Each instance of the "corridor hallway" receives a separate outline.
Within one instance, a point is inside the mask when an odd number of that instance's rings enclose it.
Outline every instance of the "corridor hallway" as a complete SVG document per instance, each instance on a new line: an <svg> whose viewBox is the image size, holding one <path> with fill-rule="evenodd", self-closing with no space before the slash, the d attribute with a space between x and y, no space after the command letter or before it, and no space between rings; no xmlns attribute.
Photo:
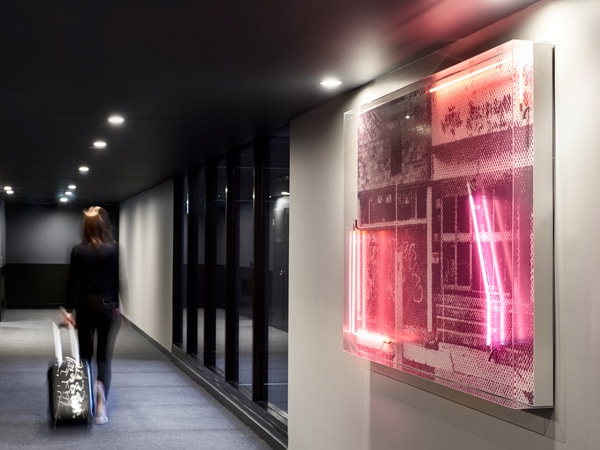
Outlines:
<svg viewBox="0 0 600 450"><path fill-rule="evenodd" d="M60 310L5 310L0 326L0 449L62 449L66 448L91 449L172 449L177 448L222 450L247 449L270 449L268 445L228 410L171 362L169 358L124 320L117 336L112 366L113 373L108 412L109 422L104 425L91 425L89 429L84 427L63 427L55 430L48 426L46 370L54 354L53 336L51 322L61 320ZM69 355L67 333L63 333L63 354Z"/></svg>

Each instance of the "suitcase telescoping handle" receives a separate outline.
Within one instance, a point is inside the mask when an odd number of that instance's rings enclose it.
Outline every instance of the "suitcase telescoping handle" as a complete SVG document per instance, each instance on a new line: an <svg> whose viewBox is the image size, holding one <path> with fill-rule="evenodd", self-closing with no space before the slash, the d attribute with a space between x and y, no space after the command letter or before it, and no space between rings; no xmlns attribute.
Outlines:
<svg viewBox="0 0 600 450"><path fill-rule="evenodd" d="M62 364L63 359L62 344L60 333L59 325L55 322L53 322L53 328L55 351L55 355L59 364ZM80 361L78 341L76 334L75 328L70 326L66 328L68 328L70 339L71 351L71 355L78 365ZM60 327L66 327L61 324Z"/></svg>
<svg viewBox="0 0 600 450"><path fill-rule="evenodd" d="M78 342L78 338L76 334L74 326L72 326L66 321L66 325L62 325L67 328L68 328L70 337L71 353L72 356L76 361L79 365L80 360L80 356ZM70 314L62 307L60 307L61 311L65 317Z"/></svg>

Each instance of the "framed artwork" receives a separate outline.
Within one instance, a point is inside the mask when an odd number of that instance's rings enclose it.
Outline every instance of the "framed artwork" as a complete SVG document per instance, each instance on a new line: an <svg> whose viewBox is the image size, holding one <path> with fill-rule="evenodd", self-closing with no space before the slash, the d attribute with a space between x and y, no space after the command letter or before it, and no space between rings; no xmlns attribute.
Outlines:
<svg viewBox="0 0 600 450"><path fill-rule="evenodd" d="M553 296L553 45L528 41L511 41L345 114L345 153L352 160L346 171L347 207L354 223L347 224L344 350L353 354L514 409L553 407Z"/></svg>

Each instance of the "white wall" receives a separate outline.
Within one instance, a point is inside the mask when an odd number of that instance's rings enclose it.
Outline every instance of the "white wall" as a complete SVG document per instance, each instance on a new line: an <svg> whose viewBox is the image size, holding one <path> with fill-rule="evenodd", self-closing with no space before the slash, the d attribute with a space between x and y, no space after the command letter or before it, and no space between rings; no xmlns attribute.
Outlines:
<svg viewBox="0 0 600 450"><path fill-rule="evenodd" d="M172 343L172 287L173 247L173 183L169 181L136 196L122 203L120 207L119 239L125 260L128 288L126 297L123 301L124 315L138 327L161 345L170 351Z"/></svg>
<svg viewBox="0 0 600 450"><path fill-rule="evenodd" d="M595 204L595 194L600 192L600 163L598 114L600 95L597 79L600 73L600 3L596 0L545 0L460 42L374 82L356 94L336 100L293 121L291 127L290 286L289 381L289 448L293 450L469 449L600 449L600 427L596 416L600 399L600 305L597 280L600 273L600 211ZM453 57L467 58L511 39L545 40L555 44L555 106L556 110L555 227L556 306L555 409L540 415L503 409L404 374L397 381L385 370L342 351L344 276L344 240L351 223L344 210L343 112L405 86L456 61Z"/></svg>

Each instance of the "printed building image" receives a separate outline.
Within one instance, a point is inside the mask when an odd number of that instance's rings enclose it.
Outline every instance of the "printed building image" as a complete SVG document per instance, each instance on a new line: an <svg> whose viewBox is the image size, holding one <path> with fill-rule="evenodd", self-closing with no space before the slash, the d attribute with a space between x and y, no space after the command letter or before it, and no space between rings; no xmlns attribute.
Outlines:
<svg viewBox="0 0 600 450"><path fill-rule="evenodd" d="M438 79L421 82L421 86L368 107L359 115L357 152L358 218L350 246L352 266L349 300L350 352L501 404L517 408L543 406L535 395L534 326L535 309L534 276L534 94L533 42L510 42L444 73Z"/></svg>

